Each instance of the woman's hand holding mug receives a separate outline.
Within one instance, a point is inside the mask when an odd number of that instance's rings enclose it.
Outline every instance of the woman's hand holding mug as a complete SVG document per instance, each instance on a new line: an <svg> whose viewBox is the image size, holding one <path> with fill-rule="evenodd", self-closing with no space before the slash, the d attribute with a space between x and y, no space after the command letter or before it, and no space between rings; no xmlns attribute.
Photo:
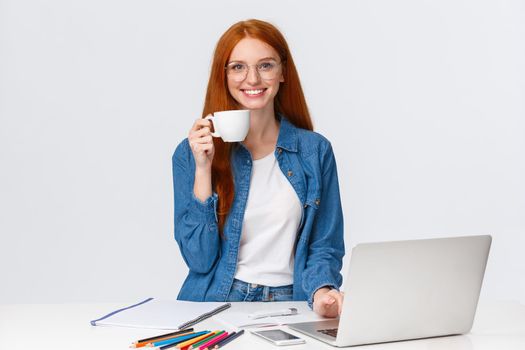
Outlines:
<svg viewBox="0 0 525 350"><path fill-rule="evenodd" d="M211 170L211 166L215 150L210 127L211 127L210 120L199 118L194 123L189 133L188 140L195 160L196 168L204 170Z"/></svg>
<svg viewBox="0 0 525 350"><path fill-rule="evenodd" d="M213 141L213 137L221 137L224 142L239 142L243 141L248 133L250 124L250 114L249 110L235 110L229 111L214 112L214 115L207 115L205 118L196 120L191 129L188 138L189 142L195 161L196 168L195 170L194 193L199 200L204 201L212 195L211 174L212 163L215 150ZM210 128L212 123L215 131L212 133Z"/></svg>
<svg viewBox="0 0 525 350"><path fill-rule="evenodd" d="M211 169L211 164L213 159L214 151L213 137L221 137L224 142L242 142L248 133L250 125L250 110L233 110L216 112L213 115L207 115L205 118L196 120L190 131L188 139L194 156L197 168L202 169ZM211 122L213 122L215 132L211 133Z"/></svg>

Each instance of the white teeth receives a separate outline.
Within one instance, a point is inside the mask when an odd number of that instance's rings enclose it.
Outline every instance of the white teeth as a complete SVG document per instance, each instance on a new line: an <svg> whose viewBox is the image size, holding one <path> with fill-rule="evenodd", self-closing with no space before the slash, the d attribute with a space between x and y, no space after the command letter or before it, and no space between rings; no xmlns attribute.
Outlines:
<svg viewBox="0 0 525 350"><path fill-rule="evenodd" d="M250 95L254 95L259 94L263 92L263 89L260 89L256 90L244 90L244 92Z"/></svg>

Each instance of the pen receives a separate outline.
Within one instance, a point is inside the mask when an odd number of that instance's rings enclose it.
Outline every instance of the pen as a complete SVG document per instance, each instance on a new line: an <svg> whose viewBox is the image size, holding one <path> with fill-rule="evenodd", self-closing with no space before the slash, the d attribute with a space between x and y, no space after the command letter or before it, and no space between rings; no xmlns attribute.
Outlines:
<svg viewBox="0 0 525 350"><path fill-rule="evenodd" d="M265 311L255 312L247 316L250 318L253 319L258 319L267 317L278 316L296 315L298 312L296 308L288 308L286 309L277 310L271 311Z"/></svg>

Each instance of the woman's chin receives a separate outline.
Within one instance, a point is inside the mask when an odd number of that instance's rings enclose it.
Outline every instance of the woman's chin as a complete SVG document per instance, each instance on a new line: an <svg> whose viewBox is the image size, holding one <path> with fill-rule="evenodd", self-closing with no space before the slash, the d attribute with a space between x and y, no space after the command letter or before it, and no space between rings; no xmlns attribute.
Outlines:
<svg viewBox="0 0 525 350"><path fill-rule="evenodd" d="M243 101L243 103L241 103L242 108L245 109L252 110L250 111L260 110L264 109L267 105L266 103L263 103L259 101Z"/></svg>

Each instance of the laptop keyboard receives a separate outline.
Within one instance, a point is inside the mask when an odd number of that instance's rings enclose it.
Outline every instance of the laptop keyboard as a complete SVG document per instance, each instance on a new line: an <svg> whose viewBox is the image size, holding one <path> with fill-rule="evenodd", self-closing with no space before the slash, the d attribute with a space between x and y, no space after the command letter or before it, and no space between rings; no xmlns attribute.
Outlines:
<svg viewBox="0 0 525 350"><path fill-rule="evenodd" d="M330 329L316 330L319 332L335 338L337 337L338 328L334 328Z"/></svg>

